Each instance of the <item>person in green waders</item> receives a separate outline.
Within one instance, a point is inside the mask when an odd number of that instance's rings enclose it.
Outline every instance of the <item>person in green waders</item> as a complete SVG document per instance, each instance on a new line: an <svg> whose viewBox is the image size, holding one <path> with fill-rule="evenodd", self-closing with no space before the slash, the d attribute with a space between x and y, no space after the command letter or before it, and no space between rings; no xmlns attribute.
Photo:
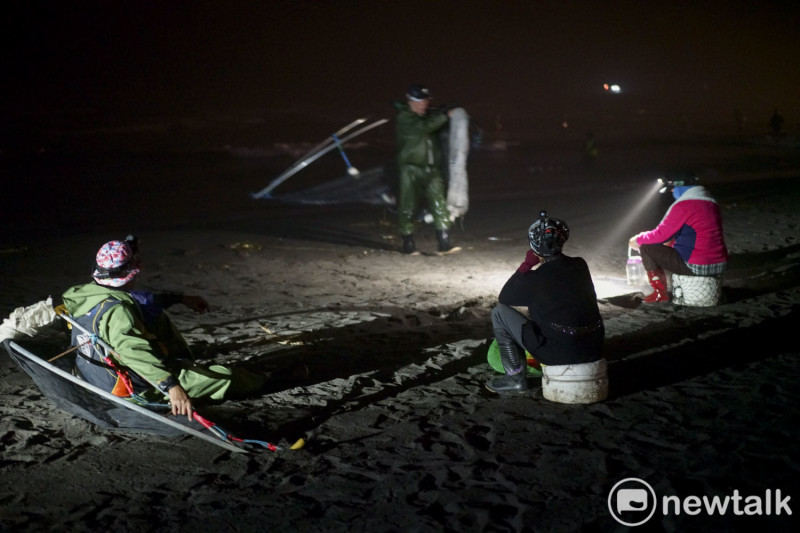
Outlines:
<svg viewBox="0 0 800 533"><path fill-rule="evenodd" d="M442 150L437 137L437 132L447 124L450 112L430 111L431 95L429 89L421 84L412 84L406 95L407 103L395 102L396 115L397 160L399 177L398 206L398 229L402 239L402 252L406 254L418 254L414 237L414 221L420 196L427 200L427 206L433 217L433 222L438 244L438 252L446 254L461 250L451 244L449 232L451 222L446 200L446 186L442 170Z"/></svg>
<svg viewBox="0 0 800 533"><path fill-rule="evenodd" d="M110 361L106 361L82 339L80 328L72 327L73 345L85 344L81 349L83 355L76 358L76 374L90 383L120 397L130 398L135 395L149 401L163 401L164 395L168 397L173 415L186 415L191 421L194 398L224 399L234 395L245 395L259 390L265 384L266 376L240 368L229 368L218 365L200 366L193 363L190 349L163 309L179 302L200 313L208 311L209 305L202 297L169 293L157 294L133 290L140 271L137 238L129 237L124 241L113 240L105 243L97 253L91 282L68 289L63 295L62 300L65 308L80 325L97 335L113 348Z"/></svg>

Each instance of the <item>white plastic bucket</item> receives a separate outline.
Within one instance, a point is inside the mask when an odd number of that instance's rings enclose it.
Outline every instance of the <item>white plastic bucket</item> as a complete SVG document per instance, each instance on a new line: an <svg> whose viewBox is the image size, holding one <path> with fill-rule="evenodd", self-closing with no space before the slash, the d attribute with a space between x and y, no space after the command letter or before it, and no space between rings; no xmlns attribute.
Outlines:
<svg viewBox="0 0 800 533"><path fill-rule="evenodd" d="M542 366L543 375L542 380L543 397L548 400L559 403L576 404L585 404L598 402L608 398L607 363L605 359L594 362L581 364L561 365L552 365Z"/></svg>
<svg viewBox="0 0 800 533"><path fill-rule="evenodd" d="M714 306L718 304L721 296L722 281L721 276L691 276L672 274L672 302L677 305L704 307Z"/></svg>

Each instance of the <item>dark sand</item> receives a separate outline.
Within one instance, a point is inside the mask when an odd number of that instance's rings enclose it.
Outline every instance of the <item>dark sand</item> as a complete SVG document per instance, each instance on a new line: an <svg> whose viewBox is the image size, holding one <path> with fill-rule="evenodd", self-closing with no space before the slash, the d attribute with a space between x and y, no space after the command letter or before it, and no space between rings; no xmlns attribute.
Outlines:
<svg viewBox="0 0 800 533"><path fill-rule="evenodd" d="M608 509L608 494L616 482L632 476L647 481L659 496L763 495L768 488L799 498L800 376L795 328L800 324L800 154L794 145L777 146L764 140L693 140L607 144L593 173L580 168L580 146L523 145L475 153L470 163L471 209L452 236L464 251L448 257L399 255L392 214L373 206L292 207L248 199L281 170L277 163L216 154L9 158L6 163L13 187L3 200L0 306L3 316L87 280L92 257L101 243L136 231L141 238L145 265L140 284L151 289L180 289L207 297L213 312L200 316L176 307L173 316L201 357L264 367L302 360L311 368L311 379L250 399L226 403L209 411L248 436L288 443L305 437L305 449L277 453L233 454L195 438L172 439L106 431L57 410L6 355L0 356L0 531L423 531L622 531ZM538 383L527 396L493 398L482 385L493 374L485 361L491 333L489 315L500 287L526 254L526 229L542 208L570 223L572 234L564 253L586 257L594 276L606 327L611 397L587 407L545 401ZM634 209L662 171L683 166L696 169L722 206L731 258L722 305L708 309L665 305L626 307L619 295L640 289L624 283L627 238L656 224L669 201L656 196L641 210ZM793 516L664 516L659 510L642 531L790 531ZM418 233L420 249L434 251L433 231L427 226Z"/></svg>

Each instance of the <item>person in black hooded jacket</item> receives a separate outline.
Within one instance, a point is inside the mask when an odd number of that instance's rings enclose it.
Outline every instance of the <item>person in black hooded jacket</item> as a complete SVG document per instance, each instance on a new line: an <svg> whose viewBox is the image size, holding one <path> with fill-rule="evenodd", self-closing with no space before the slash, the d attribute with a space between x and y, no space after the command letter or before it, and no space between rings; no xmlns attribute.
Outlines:
<svg viewBox="0 0 800 533"><path fill-rule="evenodd" d="M523 392L527 390L525 349L542 365L558 365L588 363L602 359L604 328L588 266L583 258L563 255L562 248L569 236L569 228L565 222L550 217L542 210L540 217L529 229L530 249L523 262L505 284L498 297L499 304L492 311L493 330L498 344L505 375L487 382L486 387L494 393ZM514 308L527 307L528 317Z"/></svg>

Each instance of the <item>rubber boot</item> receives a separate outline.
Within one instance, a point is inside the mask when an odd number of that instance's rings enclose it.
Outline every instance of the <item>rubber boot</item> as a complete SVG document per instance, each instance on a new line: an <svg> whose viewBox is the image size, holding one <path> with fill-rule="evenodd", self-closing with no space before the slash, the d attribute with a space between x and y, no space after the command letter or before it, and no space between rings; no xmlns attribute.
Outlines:
<svg viewBox="0 0 800 533"><path fill-rule="evenodd" d="M446 254L455 252L460 250L460 247L453 246L450 241L448 230L436 230L436 235L438 243L438 252L441 254Z"/></svg>
<svg viewBox="0 0 800 533"><path fill-rule="evenodd" d="M408 235L402 235L402 253L407 254L414 254L417 252L414 237L412 233Z"/></svg>
<svg viewBox="0 0 800 533"><path fill-rule="evenodd" d="M515 343L498 343L499 350L502 364L506 374L502 377L488 381L486 384L486 388L491 391L500 394L504 393L525 392L528 390L526 361L522 355L520 347Z"/></svg>
<svg viewBox="0 0 800 533"><path fill-rule="evenodd" d="M644 303L669 302L669 293L666 285L665 274L661 268L656 270L646 272L650 285L654 289L651 294L643 298Z"/></svg>

